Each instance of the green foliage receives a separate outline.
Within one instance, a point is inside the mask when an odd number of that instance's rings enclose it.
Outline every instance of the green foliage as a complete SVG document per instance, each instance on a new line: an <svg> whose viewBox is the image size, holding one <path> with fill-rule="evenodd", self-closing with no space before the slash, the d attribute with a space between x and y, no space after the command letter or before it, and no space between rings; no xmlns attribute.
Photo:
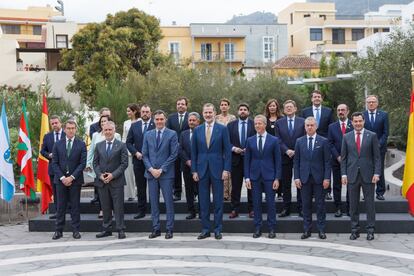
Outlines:
<svg viewBox="0 0 414 276"><path fill-rule="evenodd" d="M154 17L147 14L135 8L125 11L119 12L114 15L108 14L106 20L101 23L91 23L87 25L74 35L72 39L73 50L63 50L61 66L63 69L75 71L74 75L75 83L70 84L67 89L71 92L79 93L83 101L90 106L95 106L97 87L113 76L122 79L126 78L129 72L134 71L144 74L164 61L165 57L160 54L157 49L159 41L162 37L159 21Z"/></svg>

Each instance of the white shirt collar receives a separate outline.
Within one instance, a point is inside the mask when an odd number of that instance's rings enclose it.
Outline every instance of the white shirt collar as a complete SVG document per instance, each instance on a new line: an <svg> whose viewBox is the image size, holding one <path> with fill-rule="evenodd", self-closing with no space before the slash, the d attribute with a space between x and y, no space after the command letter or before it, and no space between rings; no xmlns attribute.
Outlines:
<svg viewBox="0 0 414 276"><path fill-rule="evenodd" d="M375 116L377 112L377 109L376 109L372 111L368 110L368 114L371 115L371 113L374 113Z"/></svg>
<svg viewBox="0 0 414 276"><path fill-rule="evenodd" d="M312 137L314 141L316 138L317 133L316 135L316 133L312 136L307 135L307 139L310 139L308 138Z"/></svg>
<svg viewBox="0 0 414 276"><path fill-rule="evenodd" d="M70 140L73 142L75 138L76 137L72 137ZM69 139L66 135L66 144L69 140Z"/></svg>
<svg viewBox="0 0 414 276"><path fill-rule="evenodd" d="M338 120L340 125L341 127L343 122L344 123L345 123L346 128L348 125L348 119L347 117L345 121Z"/></svg>
<svg viewBox="0 0 414 276"><path fill-rule="evenodd" d="M318 107L317 107L313 105L312 104L313 110L317 109L321 110L322 109L322 105L321 105Z"/></svg>
<svg viewBox="0 0 414 276"><path fill-rule="evenodd" d="M294 122L295 118L295 115L294 115L291 117L287 116L287 120L290 121L288 120L293 120Z"/></svg>
<svg viewBox="0 0 414 276"><path fill-rule="evenodd" d="M106 143L107 145L110 141L112 145L113 144L115 140L115 136L111 141L104 140L106 141Z"/></svg>
<svg viewBox="0 0 414 276"><path fill-rule="evenodd" d="M161 134L163 134L165 130L166 127L163 127L163 128L159 130L157 129L156 128L156 132L161 131Z"/></svg>
<svg viewBox="0 0 414 276"><path fill-rule="evenodd" d="M209 124L206 122L205 121L206 129L208 124L209 126L210 125L212 129L214 126L214 122L215 124L214 120Z"/></svg>
<svg viewBox="0 0 414 276"><path fill-rule="evenodd" d="M362 137L363 133L364 135L364 130L366 129L363 128L359 131ZM355 132L355 137L357 134L357 130L353 131Z"/></svg>
<svg viewBox="0 0 414 276"><path fill-rule="evenodd" d="M258 139L261 138L258 136L262 136L262 139L265 139L267 134L266 130L263 134L259 134L259 133L256 134Z"/></svg>

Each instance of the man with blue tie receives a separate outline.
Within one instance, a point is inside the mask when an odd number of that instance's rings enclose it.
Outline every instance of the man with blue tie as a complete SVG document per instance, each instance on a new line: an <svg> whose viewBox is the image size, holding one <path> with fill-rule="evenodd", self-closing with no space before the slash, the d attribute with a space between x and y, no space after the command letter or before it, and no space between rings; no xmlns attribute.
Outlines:
<svg viewBox="0 0 414 276"><path fill-rule="evenodd" d="M295 146L294 171L295 184L301 191L303 210L304 233L302 234L301 239L306 239L311 236L312 220L312 199L314 196L316 205L318 235L320 239L326 239L325 228L326 221L325 198L325 194L324 190L329 187L331 176L331 160L330 145L328 139L316 134L317 126L316 118L312 117L308 117L305 121L305 125L306 135L298 139Z"/></svg>
<svg viewBox="0 0 414 276"><path fill-rule="evenodd" d="M241 197L241 192L243 184L243 179L244 175L243 170L243 164L246 142L247 138L255 135L254 123L252 119L249 118L249 107L247 103L241 103L238 107L238 115L239 119L231 122L227 125L229 133L230 141L232 148L232 159L231 180L232 184L231 195L231 206L232 210L229 216L230 220L239 216L239 212ZM254 214L253 213L252 194L251 190L248 190L248 209L249 217L253 218Z"/></svg>
<svg viewBox="0 0 414 276"><path fill-rule="evenodd" d="M146 169L143 161L142 150L144 135L150 130L154 129L155 127L153 120L151 118L151 109L147 104L143 104L140 111L141 120L134 122L131 126L127 136L126 145L133 158L134 172L136 185L137 189L138 205L138 210L137 215L134 216L134 219L139 219L145 217L147 201L147 178L145 177L145 173Z"/></svg>
<svg viewBox="0 0 414 276"><path fill-rule="evenodd" d="M254 217L255 231L252 238L259 238L262 234L261 230L262 222L262 193L265 192L267 209L267 220L269 233L268 238L275 238L276 213L275 202L275 192L278 188L282 170L281 161L281 155L279 142L278 138L268 134L266 131L267 118L262 115L257 115L254 120L255 129L257 134L247 139L245 151L244 164L244 172L246 180L246 187L252 190L253 199Z"/></svg>
<svg viewBox="0 0 414 276"><path fill-rule="evenodd" d="M143 146L142 150L143 160L146 170L145 175L148 180L149 193L150 197L152 224L152 232L149 236L150 240L161 235L159 215L159 189L162 192L166 208L166 218L167 218L165 239L169 239L173 238L174 217L173 188L175 173L174 165L178 155L178 140L176 132L170 129L166 128L166 121L167 117L164 111L158 110L154 113L155 129L149 131L144 136Z"/></svg>
<svg viewBox="0 0 414 276"><path fill-rule="evenodd" d="M71 221L74 240L82 238L79 232L80 228L80 201L81 187L84 182L83 175L83 170L85 169L86 165L87 152L85 143L81 140L75 137L77 126L76 122L72 119L65 122L65 130L66 138L58 140L53 148L53 153L52 164L54 175L54 181L56 185L58 200L56 223L56 230L52 239L55 240L59 239L64 235L62 234L65 224L65 217L67 204L70 202L71 210Z"/></svg>
<svg viewBox="0 0 414 276"><path fill-rule="evenodd" d="M332 109L324 106L322 106L323 98L321 91L317 90L314 90L311 95L312 106L302 109L302 117L305 118L311 116L315 118L317 123L317 134L326 138L328 137L328 129L329 125L333 122L333 113ZM325 191L327 195L325 195L327 200L332 200L331 191L331 187L327 187L329 188Z"/></svg>
<svg viewBox="0 0 414 276"><path fill-rule="evenodd" d="M191 161L193 177L194 181L198 182L199 188L200 214L202 230L197 239L204 239L210 236L210 188L212 185L214 208L214 229L215 239L222 239L223 196L223 181L228 179L231 168L231 146L228 131L225 126L215 123L214 120L216 113L214 105L210 103L206 103L203 107L203 117L206 122L195 129L192 139Z"/></svg>
<svg viewBox="0 0 414 276"><path fill-rule="evenodd" d="M338 121L334 122L329 125L328 134L328 139L331 145L332 163L333 189L334 202L336 207L335 217L342 217L342 207L341 196L342 188L340 167L341 159L341 154L342 140L344 135L349 132L353 130L353 128L350 120L348 120L349 109L346 104L339 104L337 107L337 113ZM349 197L347 191L346 197L347 213L349 213Z"/></svg>
<svg viewBox="0 0 414 276"><path fill-rule="evenodd" d="M283 103L284 113L286 116L276 121L276 135L279 139L282 156L282 178L280 182L283 196L283 209L279 215L279 217L285 217L290 215L292 195L291 195L293 172L293 160L295 153L295 146L296 140L305 134L304 119L295 115L297 109L296 102L292 100L288 100ZM302 201L300 192L300 189L297 189L297 203L299 216L302 216Z"/></svg>
<svg viewBox="0 0 414 276"><path fill-rule="evenodd" d="M55 143L61 139L65 138L65 134L63 130L60 118L56 115L51 115L49 121L52 131L44 135L43 142L40 153L49 160L48 171L50 182L53 192L53 199L56 209L58 205L58 200L56 188L56 185L53 180L54 176L52 164L53 152L53 147ZM50 219L56 219L56 214L49 216Z"/></svg>
<svg viewBox="0 0 414 276"><path fill-rule="evenodd" d="M384 165L385 161L385 157L387 150L387 141L389 133L389 121L387 112L386 112L377 108L379 104L377 95L369 95L366 99L367 110L363 113L365 118L369 120L365 124L365 129L376 133L379 142L381 157L381 166L380 179L377 183L376 190L376 198L379 200L385 200L384 196L385 190Z"/></svg>

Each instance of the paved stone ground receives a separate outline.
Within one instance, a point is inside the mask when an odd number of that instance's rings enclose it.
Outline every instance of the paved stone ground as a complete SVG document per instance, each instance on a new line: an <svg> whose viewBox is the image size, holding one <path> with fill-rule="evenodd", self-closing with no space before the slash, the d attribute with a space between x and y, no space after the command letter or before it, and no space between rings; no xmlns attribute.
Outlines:
<svg viewBox="0 0 414 276"><path fill-rule="evenodd" d="M28 224L0 226L0 275L100 275L228 275L363 275L414 275L414 234L378 234L374 241L368 242L363 234L358 241L349 241L349 234L328 234L328 240L320 241L315 233L308 241L299 240L300 234L278 234L276 239L272 240L265 237L254 239L248 234L224 234L223 240L217 241L212 238L201 241L196 240L196 234L176 234L172 240L166 240L162 237L150 241L145 233L127 233L127 240L118 240L115 236L97 240L94 233L82 233L82 240L74 240L69 233L64 233L64 237L58 241L51 241L52 233L28 232Z"/></svg>

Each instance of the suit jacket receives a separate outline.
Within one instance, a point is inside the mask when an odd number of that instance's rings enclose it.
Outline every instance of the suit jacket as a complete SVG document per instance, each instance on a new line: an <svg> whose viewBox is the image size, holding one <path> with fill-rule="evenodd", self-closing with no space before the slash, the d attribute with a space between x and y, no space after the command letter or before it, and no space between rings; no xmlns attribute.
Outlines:
<svg viewBox="0 0 414 276"><path fill-rule="evenodd" d="M135 155L137 151L138 152L142 153L142 149L144 137L144 133L142 131L142 127L144 123L142 120L132 123L127 136L126 142L126 146L129 152L132 154L133 158L133 163L136 164L142 161L143 160L138 160ZM154 123L152 119L148 122L147 132L150 130L154 129L155 127Z"/></svg>
<svg viewBox="0 0 414 276"><path fill-rule="evenodd" d="M388 113L384 111L377 109L374 124L372 125L370 121L370 115L368 110L364 111L365 124L364 128L371 131L376 133L379 141L380 149L383 153L387 151L387 141L389 133L389 124Z"/></svg>
<svg viewBox="0 0 414 276"><path fill-rule="evenodd" d="M281 156L279 140L277 137L273 136L268 133L264 144L262 153L259 152L257 144L257 135L248 138L246 144L246 150L244 160L244 177L253 181L256 181L262 179L265 181L269 181L280 180L282 173Z"/></svg>
<svg viewBox="0 0 414 276"><path fill-rule="evenodd" d="M190 128L186 130L182 131L180 137L179 142L180 140L179 147L179 157L181 161L181 166L182 170L187 169L191 172L191 168L187 168L189 167L185 164L188 160L191 160L191 147L190 132Z"/></svg>
<svg viewBox="0 0 414 276"><path fill-rule="evenodd" d="M282 159L283 164L289 163L291 159L286 153L287 150L294 150L295 146L296 140L304 135L305 136L304 119L295 115L294 124L293 136L289 136L288 125L288 117L286 116L276 121L276 134L279 139L281 149Z"/></svg>
<svg viewBox="0 0 414 276"><path fill-rule="evenodd" d="M330 124L328 130L328 139L331 145L331 149L332 159L336 161L337 161L337 157L341 155L341 151L343 136L342 132L341 125L338 120L335 122ZM346 134L354 129L350 120L347 121L346 130Z"/></svg>
<svg viewBox="0 0 414 276"><path fill-rule="evenodd" d="M381 162L379 146L377 136L375 133L365 129L362 140L359 157L358 155L355 138L355 131L351 131L345 135L342 142L341 157L341 175L346 175L350 184L355 182L359 171L361 174L362 178L365 183L371 183L374 174L381 175Z"/></svg>
<svg viewBox="0 0 414 276"><path fill-rule="evenodd" d="M227 125L231 146L232 147L234 147L243 148L240 143L239 126L239 119L236 120L231 122ZM256 132L254 128L254 121L248 117L247 121L246 130L246 139L256 134ZM233 152L232 153L232 164L233 166L237 166L242 158L244 157L240 154L237 154Z"/></svg>
<svg viewBox="0 0 414 276"><path fill-rule="evenodd" d="M320 117L320 121L318 126L317 133L318 134L326 138L328 134L328 129L329 125L333 122L333 113L332 109L324 106L323 105L321 110ZM304 108L302 111L302 117L305 119L310 116L313 117L313 106L309 106L311 107Z"/></svg>
<svg viewBox="0 0 414 276"><path fill-rule="evenodd" d="M211 134L210 145L211 146L207 147L206 138L206 124L203 124L195 128L192 139L191 155L192 165L192 173L197 172L200 179L206 175L208 170L213 177L217 179L221 179L223 170L231 172L231 146L228 131L226 127L218 123L215 123Z"/></svg>
<svg viewBox="0 0 414 276"><path fill-rule="evenodd" d="M81 185L84 183L83 174L83 170L85 169L86 165L87 152L85 143L81 140L77 138L74 138L69 158L67 156L66 143L66 139L62 139L57 142L53 148L53 153L52 164L54 175L54 183L60 183L60 178L63 176L69 176L71 175L75 177L75 180L73 181L73 185Z"/></svg>
<svg viewBox="0 0 414 276"><path fill-rule="evenodd" d="M180 129L179 120L179 115L177 111L169 116L167 122L166 127L175 131L176 131L178 139L180 136L182 131L189 129L188 122L188 112L186 112L184 117L183 120L182 126Z"/></svg>
<svg viewBox="0 0 414 276"><path fill-rule="evenodd" d="M49 154L52 153L53 153L53 148L55 143L54 139L55 133L56 132L52 131L44 135L42 147L40 152L45 158L49 160L48 171L49 176L53 176L54 174L52 165L51 163L52 161L53 155L52 158L49 158ZM65 137L65 133L62 129L60 139L64 139L66 136Z"/></svg>
<svg viewBox="0 0 414 276"><path fill-rule="evenodd" d="M124 172L128 166L128 153L126 147L124 143L116 139L115 138L109 156L107 155L106 150L106 140L102 141L97 144L95 148L93 164L93 168L96 174L95 186L102 187L106 184L100 178L101 174L106 173L104 172L112 173L114 179L108 184L114 187L121 187L127 184L126 183Z"/></svg>
<svg viewBox="0 0 414 276"><path fill-rule="evenodd" d="M294 179L300 179L302 183L307 183L311 174L316 183L322 183L324 179L331 179L331 160L330 145L328 139L325 138L319 135L316 136L312 152L309 151L308 147L308 143L307 134L298 139L296 143L295 149L294 164Z"/></svg>
<svg viewBox="0 0 414 276"><path fill-rule="evenodd" d="M99 120L98 122L94 123L91 124L89 128L89 136L91 140L92 138L94 133L97 132L101 132L101 128L99 124Z"/></svg>
<svg viewBox="0 0 414 276"><path fill-rule="evenodd" d="M148 171L151 167L155 169L162 169L162 173L159 179L174 178L175 176L175 163L174 163L178 156L178 146L179 148L178 140L176 132L170 129L165 128L161 138L159 147L157 149L156 140L156 129L151 130L146 133L144 137L142 152L143 156L143 161L146 169L145 174L146 179L155 179L149 171Z"/></svg>

